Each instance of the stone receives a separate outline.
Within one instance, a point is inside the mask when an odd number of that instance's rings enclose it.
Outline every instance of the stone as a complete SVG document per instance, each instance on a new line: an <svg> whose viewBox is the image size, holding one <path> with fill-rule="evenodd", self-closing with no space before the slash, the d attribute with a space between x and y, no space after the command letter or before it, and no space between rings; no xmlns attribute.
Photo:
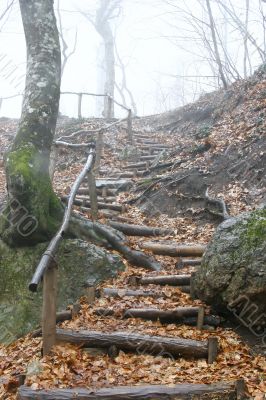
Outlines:
<svg viewBox="0 0 266 400"><path fill-rule="evenodd" d="M213 238L209 244L203 257L201 267L194 275L191 283L193 293L199 298L210 305L219 312L232 313L246 326L251 328L256 326L260 328L260 332L266 334L266 208L265 206L251 213L246 213L227 220L218 226Z"/></svg>
<svg viewBox="0 0 266 400"><path fill-rule="evenodd" d="M10 248L0 240L0 273L1 277L0 284L0 342L8 343L30 331L40 324L42 299L42 289L41 284L37 294L28 291L28 285L43 253L47 247L48 243L43 243L32 247ZM57 308L58 312L64 310L68 305L73 303L86 293L86 283L89 279L93 280L96 284L106 279L114 277L125 268L120 256L109 253L105 250L85 241L77 239L67 239L62 241L56 258L58 265L58 285Z"/></svg>

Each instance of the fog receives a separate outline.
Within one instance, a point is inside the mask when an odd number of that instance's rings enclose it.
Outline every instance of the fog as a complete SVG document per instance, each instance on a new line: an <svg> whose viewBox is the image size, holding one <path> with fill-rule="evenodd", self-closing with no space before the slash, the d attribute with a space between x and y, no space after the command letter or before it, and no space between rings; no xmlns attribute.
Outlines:
<svg viewBox="0 0 266 400"><path fill-rule="evenodd" d="M125 67L127 83L136 103L138 115L147 115L166 111L193 101L204 93L217 89L221 84L217 68L209 57L206 47L200 41L195 32L195 21L191 18L190 13L206 27L206 40L212 41L207 28L207 19L206 8L203 0L176 1L158 0L122 0L120 14L111 21L119 56ZM60 0L60 12L64 38L70 50L74 48L76 31L77 39L75 51L68 61L62 79L61 91L86 92L103 93L100 76L103 68L101 58L104 51L101 38L91 23L80 12L89 13L93 16L98 6L98 1L74 0ZM0 38L1 42L0 59L0 98L10 97L23 93L26 64L26 48L18 1L17 0L0 22ZM243 67L243 36L230 21L229 17L224 14L214 0L211 0L217 29L229 54L232 70L236 69L238 74L227 73L231 81L244 76ZM249 31L258 47L265 48L265 33L263 15L266 10L266 4L258 0L254 0L250 2ZM19 117L21 107L22 95L14 98L3 100L0 115L8 117ZM61 95L60 113L70 116L77 116L77 96L69 95ZM263 62L253 42L248 41L249 61L249 74ZM96 116L100 114L94 98L87 98L83 100L82 116ZM245 21L246 15L245 0L233 0L233 6L241 20ZM0 17L11 1L1 0ZM121 70L116 63L116 81L121 83ZM116 90L114 98L121 102L121 97ZM231 0L223 1L230 6ZM54 6L57 14L57 0ZM182 7L183 12L177 7ZM120 111L116 110L118 116Z"/></svg>

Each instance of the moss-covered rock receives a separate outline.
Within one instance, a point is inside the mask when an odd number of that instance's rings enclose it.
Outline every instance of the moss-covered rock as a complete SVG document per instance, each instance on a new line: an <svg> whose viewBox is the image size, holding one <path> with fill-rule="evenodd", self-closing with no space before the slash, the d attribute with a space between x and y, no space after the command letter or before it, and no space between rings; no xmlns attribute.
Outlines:
<svg viewBox="0 0 266 400"><path fill-rule="evenodd" d="M0 240L0 272L1 276L0 285L0 342L6 342L11 341L19 336L28 332L40 323L42 296L42 291L40 287L38 294L31 294L28 289L28 284L42 254L47 247L47 243L40 244L33 247L10 248ZM67 305L72 304L84 293L84 283L89 279L95 279L97 283L108 278L116 276L119 271L124 269L124 265L119 256L110 254L105 250L94 245L80 240L65 240L61 243L57 258L59 275L58 282L58 300L57 307L58 311L65 309Z"/></svg>
<svg viewBox="0 0 266 400"><path fill-rule="evenodd" d="M201 267L193 279L192 286L195 293L199 298L211 305L218 310L234 312L245 325L255 325L266 326L266 207L253 212L243 214L237 217L229 219L221 224L218 228L204 255Z"/></svg>

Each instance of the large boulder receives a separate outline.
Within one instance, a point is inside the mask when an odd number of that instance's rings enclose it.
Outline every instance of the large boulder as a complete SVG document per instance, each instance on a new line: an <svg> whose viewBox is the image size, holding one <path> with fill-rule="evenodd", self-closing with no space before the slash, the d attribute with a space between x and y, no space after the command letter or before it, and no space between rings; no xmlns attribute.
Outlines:
<svg viewBox="0 0 266 400"><path fill-rule="evenodd" d="M204 255L201 267L192 279L192 289L195 295L207 303L212 305L214 309L223 312L234 313L244 325L252 326L261 326L264 330L266 323L266 209L265 207L250 213L246 213L234 218L231 218L222 223L218 228Z"/></svg>
<svg viewBox="0 0 266 400"><path fill-rule="evenodd" d="M0 342L9 342L36 327L40 322L42 298L42 289L40 288L37 294L30 293L28 289L28 284L41 257L47 246L47 242L33 247L21 248L14 249L9 247L0 240ZM57 309L64 310L69 304L73 304L78 298L84 294L85 287L85 283L89 278L99 282L111 277L115 277L119 271L123 270L125 266L118 255L110 254L105 250L85 241L74 239L67 239L62 242L56 258L58 263L58 286Z"/></svg>

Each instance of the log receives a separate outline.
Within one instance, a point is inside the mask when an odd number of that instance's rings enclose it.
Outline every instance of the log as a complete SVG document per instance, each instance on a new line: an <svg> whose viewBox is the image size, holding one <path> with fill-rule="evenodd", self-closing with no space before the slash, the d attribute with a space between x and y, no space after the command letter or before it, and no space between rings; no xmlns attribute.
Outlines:
<svg viewBox="0 0 266 400"><path fill-rule="evenodd" d="M110 288L103 288L100 292L102 296L109 297L128 297L126 296L133 297L149 297L158 298L165 297L164 293L160 293L153 291L133 290L122 289Z"/></svg>
<svg viewBox="0 0 266 400"><path fill-rule="evenodd" d="M191 275L162 275L158 276L147 276L143 277L138 280L138 283L142 285L154 284L161 285L182 286L190 285L190 283Z"/></svg>
<svg viewBox="0 0 266 400"><path fill-rule="evenodd" d="M221 325L221 319L219 316L211 315L205 315L204 320L204 325L202 326L210 326L217 327ZM94 311L94 315L102 316L102 317L115 315L115 311L113 309L107 308L99 308ZM197 326L198 318L196 317L184 317L181 323L185 325L193 326ZM170 321L166 319L160 322L164 323L172 323L171 319ZM124 311L126 312L122 311L121 317L125 319L125 314L128 310Z"/></svg>
<svg viewBox="0 0 266 400"><path fill-rule="evenodd" d="M97 196L98 201L101 203L105 202L106 203L112 203L116 201L116 197L110 197L112 196L107 197L103 198L105 197ZM78 195L77 197L76 195L76 199L82 201L88 201L88 197L82 195ZM88 194L89 196L89 191Z"/></svg>
<svg viewBox="0 0 266 400"><path fill-rule="evenodd" d="M141 247L144 249L151 251L155 254L160 255L164 255L174 257L189 257L187 256L201 257L206 249L206 245L200 245L202 244L194 245L169 245L162 243L149 242L141 243Z"/></svg>
<svg viewBox="0 0 266 400"><path fill-rule="evenodd" d="M158 271L161 269L161 265L153 258L140 251L132 250L128 245L127 239L121 232L117 231L112 228L102 224L92 222L76 214L72 219L71 217L71 223L69 227L69 233L75 237L81 238L85 240L88 240L97 245L102 245L108 249L112 248L116 250L122 254L132 265L145 268L152 270Z"/></svg>
<svg viewBox="0 0 266 400"><path fill-rule="evenodd" d="M126 259L131 263L136 266L146 268L157 271L161 270L161 265L154 259L148 256L144 253L140 251L133 250L128 246L126 245L126 241L122 238L116 234L116 231L109 229L102 224L94 223L93 226L96 233L101 236L105 238L112 246L116 250L123 254Z"/></svg>
<svg viewBox="0 0 266 400"><path fill-rule="evenodd" d="M105 333L94 331L78 331L57 329L56 334L56 338L58 342L67 342L80 345L87 347L91 347L108 348L113 345L124 351L135 352L138 354L151 354L155 356L181 357L192 358L208 358L208 342L199 341L174 337L153 336L145 335L140 335L129 332L121 332Z"/></svg>
<svg viewBox="0 0 266 400"><path fill-rule="evenodd" d="M201 265L202 259L203 258L198 258L200 259L189 259L185 260L181 259L176 263L176 268L181 269L187 266L196 266Z"/></svg>
<svg viewBox="0 0 266 400"><path fill-rule="evenodd" d="M122 212L123 210L123 205L117 204L102 203L98 202L98 209L107 209ZM87 208L91 208L91 202L88 200L81 200L77 198L75 198L74 203L74 205L78 206L82 206ZM68 200L68 196L62 196L61 199L63 202L67 202Z"/></svg>
<svg viewBox="0 0 266 400"><path fill-rule="evenodd" d="M56 313L56 323L58 323L63 322L67 320L71 320L72 318L72 311L68 310L67 310L65 311L64 311ZM42 329L40 328L38 328L31 333L31 337L34 338L42 336Z"/></svg>
<svg viewBox="0 0 266 400"><path fill-rule="evenodd" d="M181 384L168 386L166 385L150 385L128 386L122 386L113 388L91 389L84 388L62 389L34 390L30 387L25 386L21 386L18 391L18 400L69 400L71 399L82 400L164 400L168 399L179 400L236 400L243 400L247 397L242 393L240 396L237 388L244 384L237 382L208 384Z"/></svg>
<svg viewBox="0 0 266 400"><path fill-rule="evenodd" d="M143 155L142 157L141 155L139 159L142 160L151 161L156 159L156 156L154 155L146 155L148 156Z"/></svg>
<svg viewBox="0 0 266 400"><path fill-rule="evenodd" d="M115 189L110 189L105 187L101 189L98 188L96 189L98 194L101 195L102 195L103 190L105 189L106 193L106 196L116 196L117 192L117 190ZM87 188L81 187L77 192L78 195L89 195L89 189Z"/></svg>
<svg viewBox="0 0 266 400"><path fill-rule="evenodd" d="M173 230L160 228L158 227L153 227L137 225L126 224L115 222L109 222L110 226L122 232L127 235L132 236L158 236L169 235L173 234Z"/></svg>
<svg viewBox="0 0 266 400"><path fill-rule="evenodd" d="M146 168L147 166L147 162L139 162L137 163L131 163L121 167L123 168L121 169L131 169Z"/></svg>
<svg viewBox="0 0 266 400"><path fill-rule="evenodd" d="M155 308L137 309L138 308L133 309L129 309L124 313L123 317L126 318L142 318L142 319L155 321L159 319L162 322L173 323L175 322L182 323L185 317L195 317L198 315L199 307L179 307L172 310L160 310Z"/></svg>

